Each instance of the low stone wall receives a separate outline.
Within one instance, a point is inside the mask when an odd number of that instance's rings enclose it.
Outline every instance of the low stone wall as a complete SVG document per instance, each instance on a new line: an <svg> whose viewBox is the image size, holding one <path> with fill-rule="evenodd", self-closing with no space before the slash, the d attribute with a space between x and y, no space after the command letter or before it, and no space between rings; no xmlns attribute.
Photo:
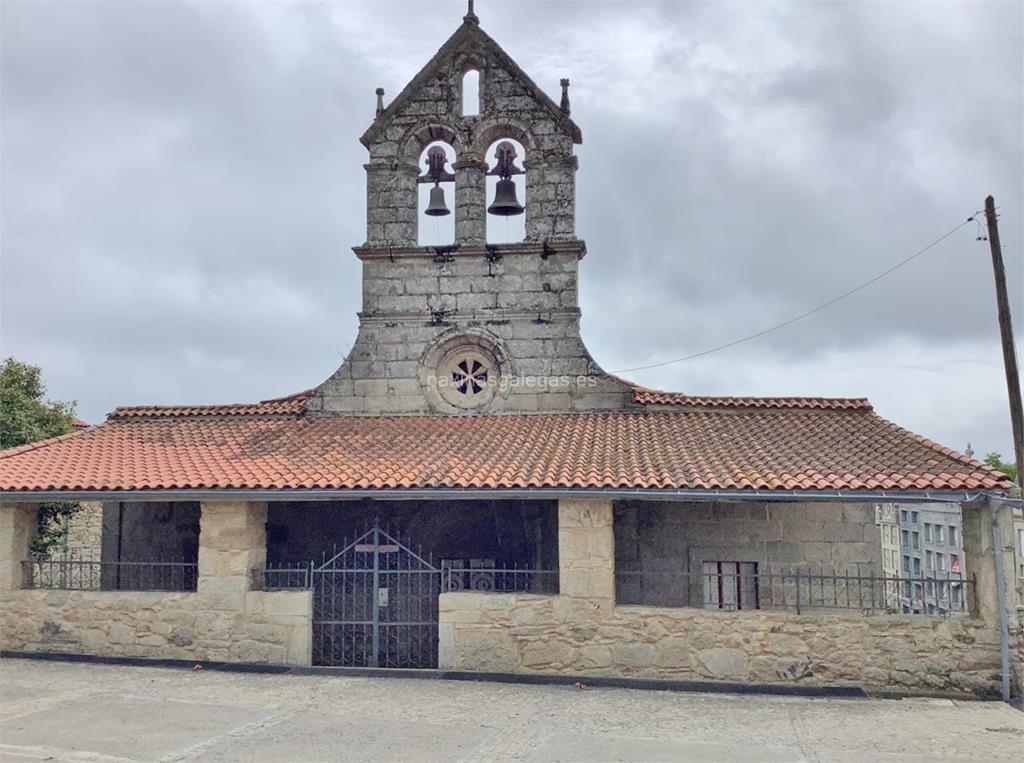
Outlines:
<svg viewBox="0 0 1024 763"><path fill-rule="evenodd" d="M615 606L603 600L555 596L461 592L440 595L440 667L448 669L511 672L544 672L766 683L801 683L819 685L857 684L869 689L998 697L1000 682L999 633L965 616L942 619L922 616L800 615L769 611L725 612L700 609Z"/></svg>
<svg viewBox="0 0 1024 763"><path fill-rule="evenodd" d="M0 643L5 650L89 654L93 655L208 660L298 665L311 664L311 593L307 591L250 591L231 598L220 594L151 592L39 590L0 591Z"/></svg>

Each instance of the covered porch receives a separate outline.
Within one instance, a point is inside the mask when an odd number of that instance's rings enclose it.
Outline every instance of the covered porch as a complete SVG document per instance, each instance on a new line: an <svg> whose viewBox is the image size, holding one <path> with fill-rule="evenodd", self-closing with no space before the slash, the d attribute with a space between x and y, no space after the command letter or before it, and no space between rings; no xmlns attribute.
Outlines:
<svg viewBox="0 0 1024 763"><path fill-rule="evenodd" d="M319 501L199 500L194 590L106 590L99 584L68 591L35 575L27 553L35 523L35 504L3 502L2 619L4 649L287 664L353 664L507 672L549 672L765 683L858 684L871 688L993 696L1001 685L1001 611L1013 646L1021 634L1013 583L1012 509L998 500L963 504L963 537L967 571L961 610L944 617L891 613L882 595L887 581L879 571L872 503L863 500L673 499L562 495L542 498L371 500ZM1008 541L999 549L993 544L993 521ZM345 600L346 612L327 608L327 597ZM1001 555L1004 580L998 585L995 560Z"/></svg>

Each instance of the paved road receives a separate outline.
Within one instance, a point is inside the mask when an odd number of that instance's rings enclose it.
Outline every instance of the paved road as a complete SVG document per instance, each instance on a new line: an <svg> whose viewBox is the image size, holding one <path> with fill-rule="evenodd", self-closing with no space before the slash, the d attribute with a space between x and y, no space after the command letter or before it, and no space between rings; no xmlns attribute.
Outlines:
<svg viewBox="0 0 1024 763"><path fill-rule="evenodd" d="M658 761L937 760L1021 760L1024 749L1024 714L1003 704L928 700L862 700L698 694L397 679L247 674L0 659L0 760L120 761L183 760L236 761L395 760L492 761Z"/></svg>

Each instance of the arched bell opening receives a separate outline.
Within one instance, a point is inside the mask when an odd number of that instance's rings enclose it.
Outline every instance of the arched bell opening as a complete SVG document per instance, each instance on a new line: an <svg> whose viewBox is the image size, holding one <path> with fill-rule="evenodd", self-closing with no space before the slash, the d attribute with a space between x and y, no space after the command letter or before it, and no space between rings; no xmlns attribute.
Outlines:
<svg viewBox="0 0 1024 763"><path fill-rule="evenodd" d="M420 155L418 163L422 171L417 179L418 185L417 242L421 246L448 245L453 243L455 238L454 199L454 176L451 166L456 157L454 148L445 141L434 141L426 146Z"/></svg>
<svg viewBox="0 0 1024 763"><path fill-rule="evenodd" d="M519 141L507 138L503 138L493 142L488 148L485 155L488 165L486 189L487 206L486 239L488 243L517 243L525 240L525 214L526 196L525 149Z"/></svg>

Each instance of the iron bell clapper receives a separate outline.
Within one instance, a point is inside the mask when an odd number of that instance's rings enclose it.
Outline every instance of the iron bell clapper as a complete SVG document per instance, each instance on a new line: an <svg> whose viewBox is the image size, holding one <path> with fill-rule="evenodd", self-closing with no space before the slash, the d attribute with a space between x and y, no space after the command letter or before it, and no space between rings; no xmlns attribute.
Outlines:
<svg viewBox="0 0 1024 763"><path fill-rule="evenodd" d="M450 210L447 208L444 195L444 190L438 183L430 190L429 203L423 214L430 216L445 216L450 214Z"/></svg>
<svg viewBox="0 0 1024 763"><path fill-rule="evenodd" d="M523 214L524 208L518 201L516 194L516 190L514 181L510 179L501 179L497 181L494 201L487 209L488 213L499 216L513 216Z"/></svg>

